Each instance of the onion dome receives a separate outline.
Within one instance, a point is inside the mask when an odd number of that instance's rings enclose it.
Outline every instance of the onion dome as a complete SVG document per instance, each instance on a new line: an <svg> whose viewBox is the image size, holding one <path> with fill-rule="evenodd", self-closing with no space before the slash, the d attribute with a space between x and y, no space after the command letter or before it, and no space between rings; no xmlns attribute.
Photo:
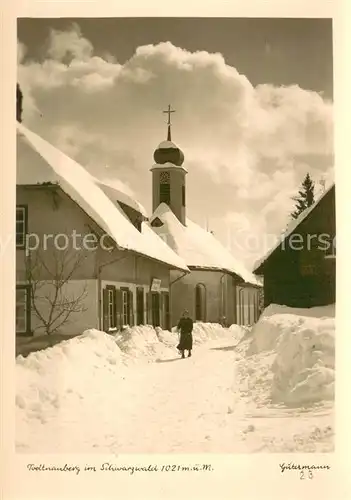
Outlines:
<svg viewBox="0 0 351 500"><path fill-rule="evenodd" d="M168 136L166 141L161 142L157 148L154 153L154 160L156 164L160 164L171 163L177 166L181 166L184 161L184 155L182 151L171 141L171 130L169 124L168 129Z"/></svg>

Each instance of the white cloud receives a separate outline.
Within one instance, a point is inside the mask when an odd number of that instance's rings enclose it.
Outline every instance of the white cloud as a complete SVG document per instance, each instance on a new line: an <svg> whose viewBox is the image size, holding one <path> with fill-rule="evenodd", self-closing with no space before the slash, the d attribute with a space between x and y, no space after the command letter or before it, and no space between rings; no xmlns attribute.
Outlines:
<svg viewBox="0 0 351 500"><path fill-rule="evenodd" d="M68 57L74 59L87 60L93 55L93 45L85 38L81 34L79 26L75 23L74 23L69 31L64 31L50 30L47 53L50 58L58 61L62 61Z"/></svg>
<svg viewBox="0 0 351 500"><path fill-rule="evenodd" d="M26 54L27 50L24 44L20 42L18 42L17 45L17 64L23 63L22 62Z"/></svg>
<svg viewBox="0 0 351 500"><path fill-rule="evenodd" d="M321 176L332 169L333 137L333 107L316 92L303 90L297 86L281 87L262 85L255 87L233 67L227 65L222 55L201 51L193 53L168 43L140 46L126 63L120 65L113 55L97 56L90 41L83 37L76 24L67 32L52 31L48 41L46 59L41 62L19 59L19 78L24 94L24 118L29 126L87 165L94 174L106 176L106 164L110 165L108 176L128 181L145 204L151 195L150 178L153 150L167 134L162 110L170 103L175 107L173 138L183 149L188 167L188 205L197 217L204 197L211 196L211 210L216 213L219 234L227 213L235 213L244 218L259 233L276 230L283 226L291 203L290 197L309 170L317 182ZM34 104L42 111L43 119L34 111ZM19 54L25 53L21 44Z"/></svg>

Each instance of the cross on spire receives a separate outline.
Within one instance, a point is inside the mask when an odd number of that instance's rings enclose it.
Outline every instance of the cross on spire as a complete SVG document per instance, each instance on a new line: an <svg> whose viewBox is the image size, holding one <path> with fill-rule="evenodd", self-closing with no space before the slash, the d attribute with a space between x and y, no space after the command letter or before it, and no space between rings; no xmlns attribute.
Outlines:
<svg viewBox="0 0 351 500"><path fill-rule="evenodd" d="M173 113L176 111L171 109L171 105L169 103L168 108L168 109L163 111L163 113L169 114L168 115L168 120L167 124L170 125L171 125L171 119L170 121L171 115L171 113Z"/></svg>
<svg viewBox="0 0 351 500"><path fill-rule="evenodd" d="M167 110L163 110L163 114L164 113L168 114L168 122L167 120L168 129L167 140L170 141L171 141L171 113L173 113L176 111L171 109L171 105L169 103Z"/></svg>

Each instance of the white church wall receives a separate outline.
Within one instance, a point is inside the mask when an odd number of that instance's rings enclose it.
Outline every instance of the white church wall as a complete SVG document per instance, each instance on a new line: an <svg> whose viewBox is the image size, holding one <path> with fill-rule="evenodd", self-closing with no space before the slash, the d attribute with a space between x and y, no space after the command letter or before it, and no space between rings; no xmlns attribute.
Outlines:
<svg viewBox="0 0 351 500"><path fill-rule="evenodd" d="M185 309L189 311L191 317L195 320L196 316L195 303L195 293L196 285L200 284L204 285L206 292L206 313L204 321L220 323L227 309L223 309L221 288L223 281L225 284L226 275L220 271L192 270L191 273L185 276L180 280L172 285L171 292L172 322L174 326ZM227 295L225 298L225 307L230 307Z"/></svg>

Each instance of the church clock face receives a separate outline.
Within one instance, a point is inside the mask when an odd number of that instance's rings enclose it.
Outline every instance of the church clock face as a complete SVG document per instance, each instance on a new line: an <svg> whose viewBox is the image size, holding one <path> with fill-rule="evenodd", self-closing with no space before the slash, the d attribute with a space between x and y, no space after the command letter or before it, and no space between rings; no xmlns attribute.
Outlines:
<svg viewBox="0 0 351 500"><path fill-rule="evenodd" d="M160 182L161 184L165 184L170 182L170 173L167 171L162 171L160 174Z"/></svg>

